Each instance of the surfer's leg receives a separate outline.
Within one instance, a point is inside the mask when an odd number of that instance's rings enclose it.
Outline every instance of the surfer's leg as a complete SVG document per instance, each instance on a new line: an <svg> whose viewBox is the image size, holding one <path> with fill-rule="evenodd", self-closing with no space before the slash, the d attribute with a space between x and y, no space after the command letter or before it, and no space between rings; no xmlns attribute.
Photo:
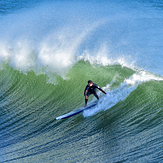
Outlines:
<svg viewBox="0 0 163 163"><path fill-rule="evenodd" d="M94 94L94 95L99 101L99 98L97 94Z"/></svg>
<svg viewBox="0 0 163 163"><path fill-rule="evenodd" d="M96 89L95 90L94 95L99 101L99 98L97 94Z"/></svg>
<svg viewBox="0 0 163 163"><path fill-rule="evenodd" d="M87 92L87 95L85 97L85 106L87 106L88 98L90 94L90 92Z"/></svg>

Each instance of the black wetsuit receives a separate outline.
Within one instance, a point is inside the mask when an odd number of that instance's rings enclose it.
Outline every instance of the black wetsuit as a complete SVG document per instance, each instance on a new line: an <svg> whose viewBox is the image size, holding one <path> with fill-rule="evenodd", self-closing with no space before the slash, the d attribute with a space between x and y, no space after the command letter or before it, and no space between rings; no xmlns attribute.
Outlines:
<svg viewBox="0 0 163 163"><path fill-rule="evenodd" d="M84 92L84 96L86 97L86 94L89 98L89 95L94 94L94 95L99 101L99 98L97 94L97 90L95 89L98 89L104 93L105 95L106 93L106 92L100 88L97 84L93 83L94 84L90 87L91 86L87 85ZM85 100L85 106L87 103L88 99L85 98Z"/></svg>

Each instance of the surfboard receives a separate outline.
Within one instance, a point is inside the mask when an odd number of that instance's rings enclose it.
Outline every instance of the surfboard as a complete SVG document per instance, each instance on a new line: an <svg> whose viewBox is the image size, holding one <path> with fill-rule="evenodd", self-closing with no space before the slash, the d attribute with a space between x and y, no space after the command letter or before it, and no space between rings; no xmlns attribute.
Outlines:
<svg viewBox="0 0 163 163"><path fill-rule="evenodd" d="M98 102L96 101L92 103L91 102L88 106L87 104L87 107L82 107L70 112L65 114L58 117L56 117L56 121L57 120L68 118L75 115L80 113L84 111L85 110L89 109L97 105Z"/></svg>

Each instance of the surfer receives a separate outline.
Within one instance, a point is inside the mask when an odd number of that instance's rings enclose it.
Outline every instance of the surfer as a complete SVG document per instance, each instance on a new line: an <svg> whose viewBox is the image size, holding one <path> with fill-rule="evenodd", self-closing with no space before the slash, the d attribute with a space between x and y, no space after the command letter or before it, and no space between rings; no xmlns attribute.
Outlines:
<svg viewBox="0 0 163 163"><path fill-rule="evenodd" d="M99 101L99 97L98 97L96 88L103 92L105 95L106 93L106 92L100 88L97 84L93 83L93 81L92 80L88 80L88 84L85 89L84 93L85 99L85 106L83 107L86 107L87 106L88 98L91 94L95 94L94 95Z"/></svg>

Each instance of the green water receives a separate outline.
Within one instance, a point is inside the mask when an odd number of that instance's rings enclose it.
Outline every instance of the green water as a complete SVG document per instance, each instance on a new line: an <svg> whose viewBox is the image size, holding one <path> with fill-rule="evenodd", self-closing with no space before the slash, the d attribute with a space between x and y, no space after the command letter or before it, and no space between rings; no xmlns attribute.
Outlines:
<svg viewBox="0 0 163 163"><path fill-rule="evenodd" d="M163 122L162 118L163 114L162 108L163 104L162 100L163 96L161 91L163 87L163 81L159 80L151 80L144 82L137 82L134 88L131 84L123 85L126 80L131 78L137 71L118 65L106 66L92 65L88 62L80 61L72 67L66 75L65 79L55 75L55 83L49 83L49 77L44 74L37 74L33 71L27 72L27 74L23 74L17 70L14 70L6 64L0 74L1 78L0 82L1 102L1 108L0 112L1 118L0 124L1 144L1 161L14 162L37 162L41 161L56 162L106 162L110 159L114 162L123 162L146 161L157 156L157 160L162 160L162 132ZM91 79L106 91L108 95L104 101L98 106L101 109L97 112L95 107L92 115L85 113L74 116L68 119L56 121L55 117L76 109L84 105L84 89L89 79ZM93 96L89 100L90 103L94 99ZM110 101L115 103L110 107ZM104 96L100 93L100 97Z"/></svg>

